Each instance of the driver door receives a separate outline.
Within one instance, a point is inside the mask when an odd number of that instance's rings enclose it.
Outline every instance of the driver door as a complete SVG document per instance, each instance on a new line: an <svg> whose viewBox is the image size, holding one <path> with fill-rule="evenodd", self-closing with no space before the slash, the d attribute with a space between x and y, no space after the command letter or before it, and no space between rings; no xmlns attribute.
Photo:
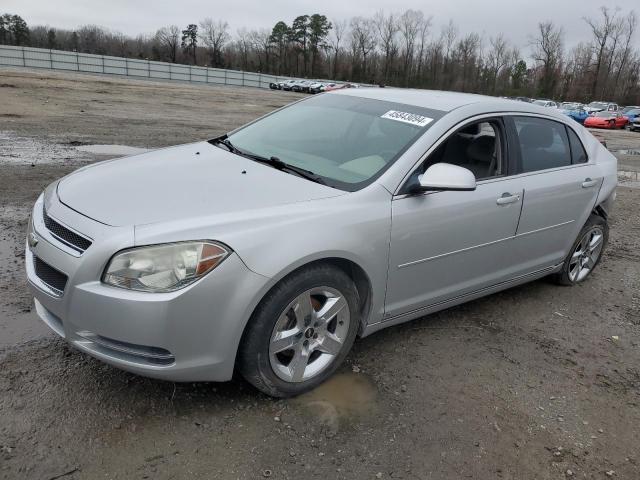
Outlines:
<svg viewBox="0 0 640 480"><path fill-rule="evenodd" d="M439 191L412 195L400 192L392 201L392 224L388 281L385 316L390 317L407 313L482 289L513 277L517 263L512 250L523 200L523 184L521 179L511 178L507 175L509 149L507 145L504 125L499 117L469 124L449 136L425 161L415 174L419 174L432 164L442 162L455 164L470 169L477 177L476 191Z"/></svg>

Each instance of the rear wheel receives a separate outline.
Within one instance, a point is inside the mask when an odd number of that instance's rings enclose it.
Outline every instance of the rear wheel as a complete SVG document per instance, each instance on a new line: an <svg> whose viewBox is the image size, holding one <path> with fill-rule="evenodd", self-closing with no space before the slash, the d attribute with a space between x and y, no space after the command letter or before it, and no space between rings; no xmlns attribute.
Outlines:
<svg viewBox="0 0 640 480"><path fill-rule="evenodd" d="M609 230L606 220L599 216L592 214L578 236L565 260L561 271L554 275L554 280L558 283L564 285L574 285L581 282L587 278L599 262L608 241Z"/></svg>
<svg viewBox="0 0 640 480"><path fill-rule="evenodd" d="M266 394L277 397L295 396L314 388L325 380L337 369L348 353L355 339L360 319L358 306L359 302L358 293L351 279L341 270L330 265L317 265L300 270L285 278L268 293L256 310L244 334L239 353L238 364L240 372L247 381Z"/></svg>

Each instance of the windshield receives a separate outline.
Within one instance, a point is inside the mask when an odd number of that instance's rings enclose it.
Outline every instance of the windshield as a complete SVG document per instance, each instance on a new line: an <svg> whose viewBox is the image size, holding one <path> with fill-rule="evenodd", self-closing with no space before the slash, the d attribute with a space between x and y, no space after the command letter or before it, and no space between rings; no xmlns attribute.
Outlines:
<svg viewBox="0 0 640 480"><path fill-rule="evenodd" d="M605 109L607 108L607 104L606 103L596 102L591 102L588 106L592 108Z"/></svg>
<svg viewBox="0 0 640 480"><path fill-rule="evenodd" d="M614 117L615 115L609 112L599 112L594 115L594 116L603 118L607 118Z"/></svg>
<svg viewBox="0 0 640 480"><path fill-rule="evenodd" d="M323 94L291 105L234 132L227 137L238 150L267 158L276 157L283 162L312 172L322 178L327 185L349 191L355 191L369 184L386 169L445 112L408 105L345 95Z"/></svg>
<svg viewBox="0 0 640 480"><path fill-rule="evenodd" d="M533 102L534 104L542 106L546 106L548 102L544 100L537 100Z"/></svg>

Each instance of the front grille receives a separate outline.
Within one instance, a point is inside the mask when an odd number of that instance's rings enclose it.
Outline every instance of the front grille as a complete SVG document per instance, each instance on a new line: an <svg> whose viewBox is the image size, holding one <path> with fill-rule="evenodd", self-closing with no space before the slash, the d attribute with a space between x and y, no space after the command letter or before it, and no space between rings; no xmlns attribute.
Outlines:
<svg viewBox="0 0 640 480"><path fill-rule="evenodd" d="M80 253L83 253L92 243L90 240L80 235L59 223L48 215L43 206L43 218L45 226L56 239Z"/></svg>
<svg viewBox="0 0 640 480"><path fill-rule="evenodd" d="M59 296L63 294L67 282L68 276L54 268L39 258L34 255L33 259L35 274L43 283Z"/></svg>

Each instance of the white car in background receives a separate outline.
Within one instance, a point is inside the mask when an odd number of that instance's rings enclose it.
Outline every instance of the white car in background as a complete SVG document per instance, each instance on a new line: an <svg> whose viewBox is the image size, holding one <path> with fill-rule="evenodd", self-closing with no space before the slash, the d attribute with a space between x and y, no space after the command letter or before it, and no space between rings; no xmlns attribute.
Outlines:
<svg viewBox="0 0 640 480"><path fill-rule="evenodd" d="M534 103L532 104L548 108L558 108L558 104L555 102L551 100L541 99L539 99L532 102Z"/></svg>

